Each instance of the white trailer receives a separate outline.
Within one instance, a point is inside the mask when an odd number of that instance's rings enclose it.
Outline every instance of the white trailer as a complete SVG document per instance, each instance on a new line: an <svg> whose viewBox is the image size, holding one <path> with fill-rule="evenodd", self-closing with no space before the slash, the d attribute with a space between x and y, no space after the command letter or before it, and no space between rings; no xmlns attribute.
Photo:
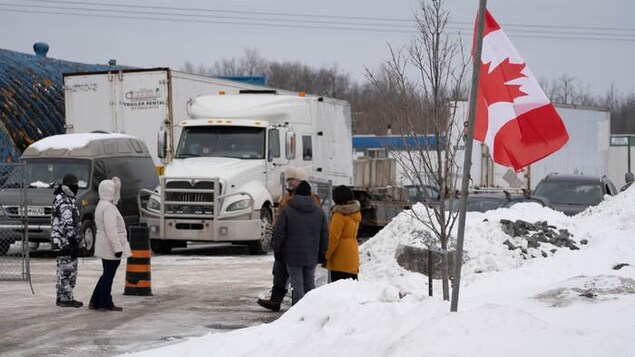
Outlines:
<svg viewBox="0 0 635 357"><path fill-rule="evenodd" d="M166 167L158 190L145 192L147 199L139 199L142 221L149 226L153 250L164 253L188 241L202 241L247 243L252 254L262 254L269 250L273 212L283 192L283 173L287 166L304 167L315 181L328 182L332 185L352 185L352 152L350 107L347 102L321 97L299 95L280 95L267 91L260 93L202 96L188 103L188 112L191 119L180 123L182 131L173 160Z"/></svg>
<svg viewBox="0 0 635 357"><path fill-rule="evenodd" d="M541 179L551 172L566 174L609 175L610 171L609 166L610 112L605 108L573 106L569 105L556 105L556 109L563 121L569 135L569 140L560 150L516 173L512 169L493 163L489 155L488 148L482 143L475 141L472 157L471 186L509 188L509 187L534 189ZM467 109L467 102L460 102L458 115L463 115ZM462 150L460 150L457 163L462 166L463 160Z"/></svg>
<svg viewBox="0 0 635 357"><path fill-rule="evenodd" d="M627 173L635 171L635 134L613 134L610 139L609 162L609 177L619 189L627 183L625 177Z"/></svg>
<svg viewBox="0 0 635 357"><path fill-rule="evenodd" d="M242 90L261 90L265 87L180 72L165 68L133 69L102 72L64 74L66 133L83 133L95 131L103 131L128 134L138 137L149 147L156 165L162 164L157 155L157 129L162 126L166 128L167 136L167 155L163 161L164 165L172 159L175 140L179 134L179 122L187 118L186 106L189 100L198 96L220 93L234 94Z"/></svg>

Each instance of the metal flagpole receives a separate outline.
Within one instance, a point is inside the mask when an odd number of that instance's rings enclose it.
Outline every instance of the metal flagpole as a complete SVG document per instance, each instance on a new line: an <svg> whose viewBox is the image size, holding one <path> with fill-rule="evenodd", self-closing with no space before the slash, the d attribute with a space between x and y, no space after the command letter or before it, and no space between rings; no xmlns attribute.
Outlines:
<svg viewBox="0 0 635 357"><path fill-rule="evenodd" d="M455 263L455 268L451 301L451 311L456 312L458 307L458 303L463 251L467 199L471 167L472 163L471 159L473 144L476 108L479 78L481 63L481 58L485 16L487 0L480 0L477 21L476 36L473 60L472 82L469 103L469 113L467 123L467 136L465 146L465 153L463 169L461 197L460 196L459 219Z"/></svg>

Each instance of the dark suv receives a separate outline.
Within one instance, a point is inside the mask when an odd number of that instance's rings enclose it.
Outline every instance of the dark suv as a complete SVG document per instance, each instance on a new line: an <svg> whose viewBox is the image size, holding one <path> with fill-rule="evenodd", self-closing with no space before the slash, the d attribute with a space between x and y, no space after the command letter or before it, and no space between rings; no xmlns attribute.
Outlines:
<svg viewBox="0 0 635 357"><path fill-rule="evenodd" d="M466 212L484 212L495 209L502 208L508 208L520 203L526 203L531 202L536 203L544 207L551 207L547 198L531 195L527 192L520 194L513 194L506 191L493 191L482 190L478 191L474 191L469 193L467 200ZM452 211L456 212L459 210L460 198L458 197L453 200Z"/></svg>
<svg viewBox="0 0 635 357"><path fill-rule="evenodd" d="M568 175L555 173L551 173L541 180L534 191L535 195L546 197L550 201L553 208L571 216L580 212L591 206L595 206L601 202L605 195L615 196L618 192L615 186L609 178L605 176L573 175Z"/></svg>

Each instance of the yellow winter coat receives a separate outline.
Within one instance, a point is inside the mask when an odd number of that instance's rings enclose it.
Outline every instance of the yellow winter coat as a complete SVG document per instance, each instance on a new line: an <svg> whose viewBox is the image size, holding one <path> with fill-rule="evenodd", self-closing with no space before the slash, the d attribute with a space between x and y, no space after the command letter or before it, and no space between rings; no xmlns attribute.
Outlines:
<svg viewBox="0 0 635 357"><path fill-rule="evenodd" d="M359 250L357 240L357 231L361 220L360 205L359 201L352 201L344 205L335 205L332 209L332 217L329 232L329 242L327 251L325 255L327 262L326 266L329 270L354 274L358 274L359 270Z"/></svg>

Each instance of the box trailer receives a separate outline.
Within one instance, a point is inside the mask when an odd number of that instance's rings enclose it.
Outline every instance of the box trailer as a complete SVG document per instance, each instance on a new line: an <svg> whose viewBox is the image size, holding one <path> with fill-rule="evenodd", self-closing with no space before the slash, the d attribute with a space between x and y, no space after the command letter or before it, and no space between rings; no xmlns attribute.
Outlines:
<svg viewBox="0 0 635 357"><path fill-rule="evenodd" d="M173 157L173 153L179 133L179 122L187 118L186 106L190 99L203 95L224 93L235 94L242 90L262 90L264 87L236 81L215 78L175 71L168 68L156 68L152 69L138 69L116 70L104 72L72 73L64 74L65 103L66 133L83 133L97 131L102 131L129 134L140 138L149 148L156 165L167 164ZM165 128L167 133L167 155L163 161L157 157L157 132L160 127Z"/></svg>

